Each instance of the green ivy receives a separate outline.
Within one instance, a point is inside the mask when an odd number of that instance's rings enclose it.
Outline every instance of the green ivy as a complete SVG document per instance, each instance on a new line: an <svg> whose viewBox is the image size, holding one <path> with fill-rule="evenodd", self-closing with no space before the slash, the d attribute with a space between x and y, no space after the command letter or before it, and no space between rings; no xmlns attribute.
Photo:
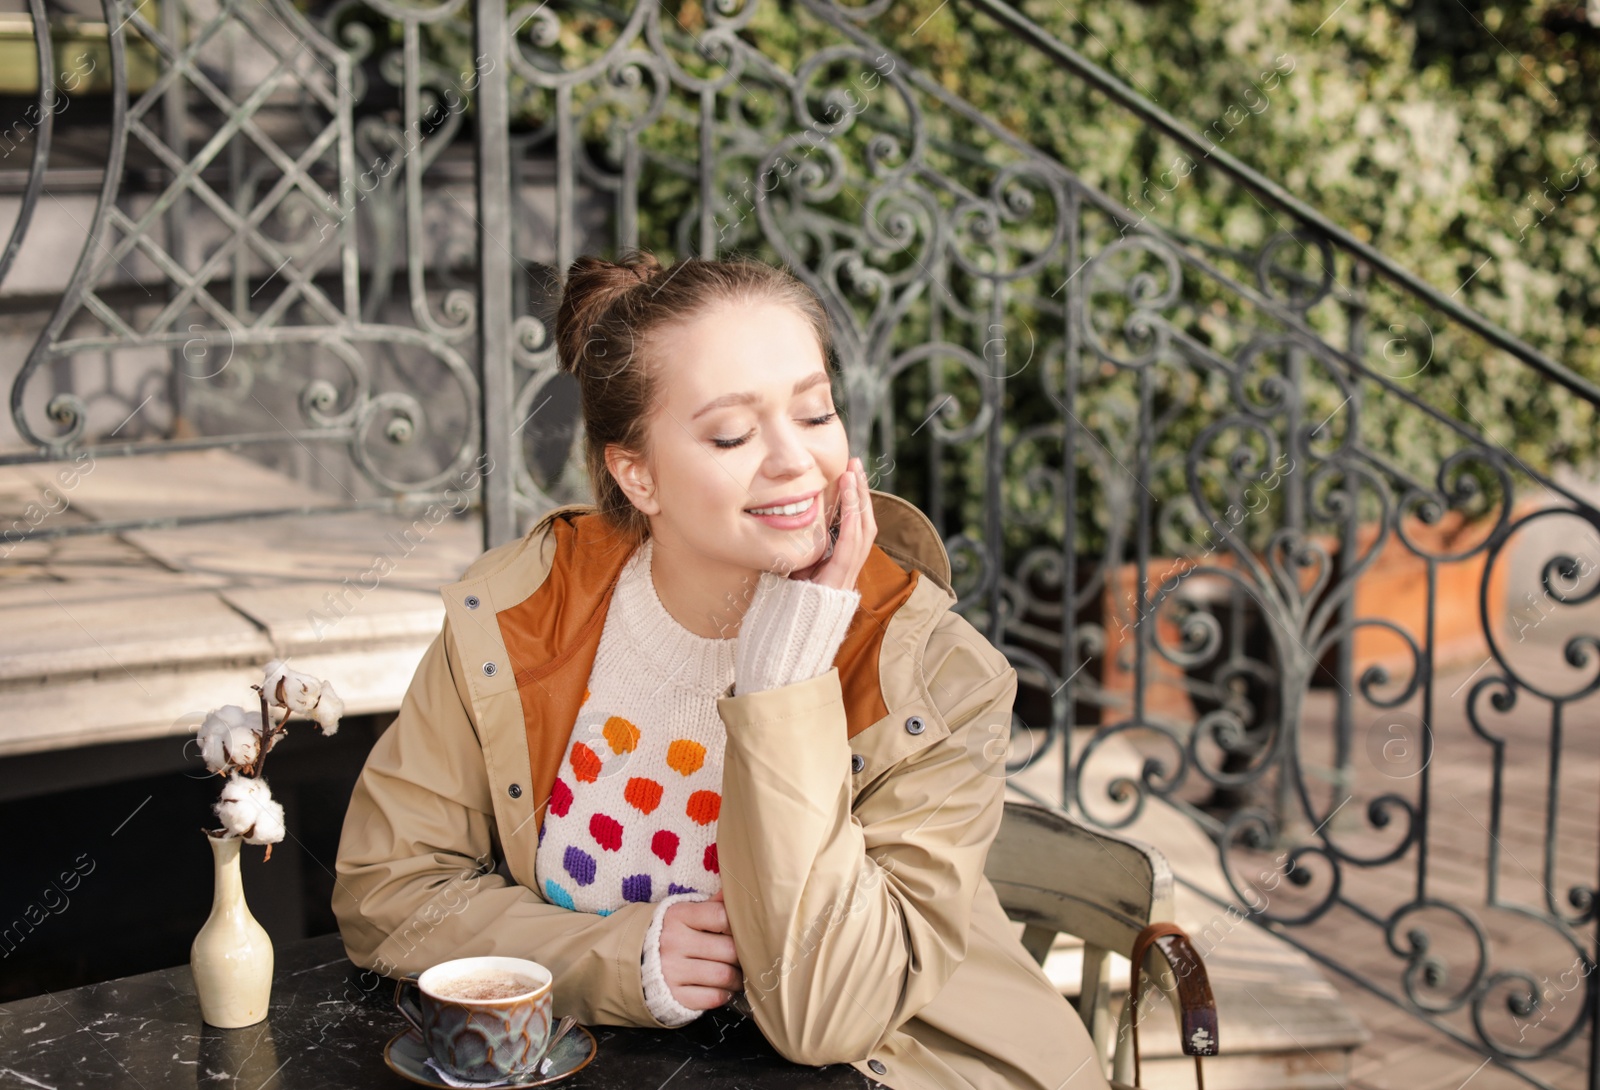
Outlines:
<svg viewBox="0 0 1600 1090"><path fill-rule="evenodd" d="M1245 5L1206 0L1070 6L1031 0L1024 12L1051 33L1413 273L1583 376L1600 380L1599 143L1594 109L1600 87L1600 33L1554 3L1439 5L1428 0L1409 13L1381 0ZM863 28L932 80L1023 140L1248 281L1243 255L1292 223L1203 161L1165 198L1152 185L1184 151L958 0L892 6ZM1343 288L1359 287L1367 305L1364 356L1408 395L1504 448L1518 464L1540 472L1600 455L1593 407L1378 278L1357 286L1354 263L1335 254L1332 273ZM1239 404L1220 376L1161 369L1151 400L1160 425L1145 483L1125 479L1136 441L1137 378L1105 368L1083 374L1077 415L1111 453L1079 462L1075 546L1095 550L1129 528L1109 525L1107 490L1147 486L1165 502L1187 502L1183 458L1209 423ZM695 251L700 125L696 100L675 91L663 117L641 133L640 241L667 257ZM1363 383L1359 437L1400 469L1431 486L1442 462L1469 442L1410 403ZM718 194L736 194L756 172L758 152L791 125L785 94L748 67L738 97L718 95ZM1186 271L1172 324L1225 358L1271 321L1215 281ZM1008 549L1063 537L1038 474L1061 473L1058 442L1018 446L1004 469ZM933 168L979 192L1016 155L948 110L925 115ZM837 32L787 0L761 3L741 36L785 72L842 40ZM852 167L854 183L816 211L862 225L867 140L907 120L890 95L865 122L829 140ZM898 489L912 496L932 488L932 467L911 456L930 401L926 378L908 374L895 389ZM602 54L627 12L593 4L562 12L560 40L541 55L568 68ZM971 531L979 530L987 446L981 439L944 452L941 498ZM708 26L699 0L665 0L661 16L674 62L698 77L721 71L694 48ZM1304 418L1327 421L1326 447L1344 439L1351 422L1344 391L1315 359L1304 363ZM1002 442L1060 423L1037 374L1007 385ZM636 101L588 108L580 134L592 158L615 167ZM1047 302L1056 283L1044 276L1006 301L1007 330L1048 331L1061 324ZM1272 459L1259 437L1237 431L1203 454L1208 502L1226 505L1224 462L1243 445L1260 468ZM749 209L718 209L723 249L777 259ZM1351 311L1333 295L1311 307L1305 320L1333 346L1346 347ZM1294 273L1315 279L1324 256L1298 243L1279 251L1274 285L1281 291ZM551 96L512 81L519 128L534 129L551 120ZM1006 229L1020 257L1049 243L1050 207ZM841 63L815 78L807 96L813 117L858 73ZM924 296L905 313L894 348L904 350L927 339L932 303ZM985 328L943 315L941 338L979 352ZM980 400L969 374L952 363L941 381L967 407ZM1085 217L1085 253L1118 238L1115 221ZM980 309L984 286L949 272L950 291ZM437 37L435 51L460 67L467 43ZM1282 359L1266 359L1243 396L1264 400L1261 378ZM1176 518L1165 532L1196 543L1194 519ZM733 132L753 137L743 154L724 143ZM881 268L906 268L910 255L889 253ZM1274 520L1256 519L1251 532L1262 538ZM586 87L575 98L583 110L598 91Z"/></svg>

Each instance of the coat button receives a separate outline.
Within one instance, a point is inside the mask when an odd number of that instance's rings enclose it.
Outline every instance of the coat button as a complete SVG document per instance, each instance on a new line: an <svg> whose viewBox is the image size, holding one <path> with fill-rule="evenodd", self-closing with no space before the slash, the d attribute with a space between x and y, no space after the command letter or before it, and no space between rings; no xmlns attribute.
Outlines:
<svg viewBox="0 0 1600 1090"><path fill-rule="evenodd" d="M508 786L508 795L513 799L521 798L522 790L520 785L514 783Z"/></svg>
<svg viewBox="0 0 1600 1090"><path fill-rule="evenodd" d="M886 1073L886 1065L876 1058L868 1060L868 1067L875 1073L881 1075Z"/></svg>
<svg viewBox="0 0 1600 1090"><path fill-rule="evenodd" d="M497 671L497 667L495 663L491 661L483 663L482 670L483 674L488 677L494 677Z"/></svg>
<svg viewBox="0 0 1600 1090"><path fill-rule="evenodd" d="M480 604L480 599L474 595L467 595L464 600L464 604L468 610L474 610L478 608Z"/></svg>
<svg viewBox="0 0 1600 1090"><path fill-rule="evenodd" d="M909 734L920 735L925 730L925 724L923 720L920 716L912 716L905 721L905 728Z"/></svg>
<svg viewBox="0 0 1600 1090"><path fill-rule="evenodd" d="M853 754L851 760L852 773L860 773L863 769L865 765L865 758L860 754Z"/></svg>

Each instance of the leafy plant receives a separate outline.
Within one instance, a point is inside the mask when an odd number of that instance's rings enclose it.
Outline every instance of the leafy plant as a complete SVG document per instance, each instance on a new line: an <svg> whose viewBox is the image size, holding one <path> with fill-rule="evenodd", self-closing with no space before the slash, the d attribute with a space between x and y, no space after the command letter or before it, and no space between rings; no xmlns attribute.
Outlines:
<svg viewBox="0 0 1600 1090"><path fill-rule="evenodd" d="M1425 280L1587 378L1600 380L1600 153L1594 104L1600 100L1600 34L1570 5L1541 2L1394 5L1380 0L1349 0L1332 10L1277 1L1263 6L1192 0L1070 6L1031 0L1024 13L1053 35ZM963 3L890 6L863 27L932 81L1250 283L1253 251L1293 224L1201 159L1170 192L1158 184L1187 152ZM1305 321L1332 345L1345 347L1351 325L1350 288L1363 295L1366 344L1350 346L1408 396L1479 433L1536 472L1600 455L1593 406L1308 238L1274 251L1264 288L1280 296L1313 288L1330 256L1334 289L1306 310ZM586 155L615 170L634 139L640 154L639 239L666 259L696 251L700 115L693 99L675 90L658 120L632 131L651 89L647 80L593 83L575 95ZM790 117L786 92L753 64L715 98L719 246L775 261L780 255L756 227L746 190L764 148L805 128L828 130L829 107L859 74L842 62L821 68L805 90L805 115ZM1102 498L1134 464L1138 398L1134 376L1093 367L1080 376L1075 414L1108 455L1078 463L1074 547L1096 551L1119 533ZM1156 377L1154 434L1143 488L1187 504L1184 460L1205 427L1241 401L1225 382L1175 369ZM1468 441L1406 400L1366 384L1360 441L1425 482ZM1216 281L1185 271L1171 322L1208 350L1228 358L1268 321ZM1066 528L1041 508L1040 484L1066 469L1042 439L1004 467L1007 549L1063 538ZM738 36L790 73L843 38L792 0L760 3ZM921 118L933 167L979 192L1013 156L950 110L931 109ZM860 124L825 136L855 179L813 211L865 227L867 141L909 123L891 96L878 96ZM519 40L527 56L568 69L601 55L628 17L624 6L563 5L554 41ZM911 455L933 394L915 367L894 386L898 490L914 497L933 486L933 467ZM980 437L944 451L942 493L954 523L980 528L987 447ZM666 0L660 13L673 61L695 76L715 77L722 65L698 50L710 26L700 0ZM1006 384L1002 445L1062 421L1038 372ZM1005 308L1008 333L1060 330L1058 284L1044 275L1015 286ZM1345 438L1344 390L1312 359L1299 377L1303 419L1327 419L1324 450ZM1005 233L1018 261L1049 242L1049 197ZM554 96L512 80L519 127L536 131L553 119ZM890 350L903 351L927 339L932 303L924 296L906 309ZM989 335L982 319L944 312L940 335L977 353ZM1085 217L1085 253L1113 244L1126 233L1111 217ZM979 403L971 373L951 363L939 381L965 407ZM466 41L429 28L446 65L471 66ZM946 283L980 315L983 285L948 269ZM1211 499L1222 500L1227 454L1203 455ZM892 274L913 258L883 246L882 267ZM1256 438L1237 440L1261 465L1272 459ZM1193 544L1200 533L1193 525L1173 531ZM1249 532L1262 536L1275 520L1257 519ZM1163 525L1194 523L1193 511Z"/></svg>

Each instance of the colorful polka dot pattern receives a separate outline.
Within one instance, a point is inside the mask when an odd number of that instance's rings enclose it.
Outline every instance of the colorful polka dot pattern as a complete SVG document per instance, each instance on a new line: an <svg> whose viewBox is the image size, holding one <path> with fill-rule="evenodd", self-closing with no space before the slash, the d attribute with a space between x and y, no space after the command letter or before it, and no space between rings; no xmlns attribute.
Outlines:
<svg viewBox="0 0 1600 1090"><path fill-rule="evenodd" d="M602 732L614 754L631 752L636 748L640 734L639 729L633 724L622 717L612 716L606 722Z"/></svg>
<svg viewBox="0 0 1600 1090"><path fill-rule="evenodd" d="M622 842L623 826L614 819L604 814L596 814L591 817L589 829L596 843L603 849L609 851L616 851L621 848Z"/></svg>
<svg viewBox="0 0 1600 1090"><path fill-rule="evenodd" d="M550 811L558 817L564 817L570 809L573 799L572 791L558 775L554 783L550 803Z"/></svg>
<svg viewBox="0 0 1600 1090"><path fill-rule="evenodd" d="M698 824L706 825L717 820L720 809L720 793L702 790L693 793L688 800L685 813Z"/></svg>
<svg viewBox="0 0 1600 1090"><path fill-rule="evenodd" d="M627 802L635 808L647 815L653 812L660 803L663 793L663 785L653 780L640 777L634 777L629 779L624 796Z"/></svg>
<svg viewBox="0 0 1600 1090"><path fill-rule="evenodd" d="M627 903L645 903L671 894L714 892L721 887L714 831L720 812L721 755L695 739L682 737L653 741L640 725L621 714L598 715L587 708L593 693L586 689L584 707L572 733L560 775L555 780L539 834L537 869L546 901L566 909L606 914Z"/></svg>
<svg viewBox="0 0 1600 1090"><path fill-rule="evenodd" d="M563 865L568 874L581 886L586 886L594 882L597 871L595 859L587 853L575 846L569 845L564 855Z"/></svg>
<svg viewBox="0 0 1600 1090"><path fill-rule="evenodd" d="M597 779L602 765L601 759L586 744L579 742L572 747L569 763L575 776L580 782L591 783Z"/></svg>
<svg viewBox="0 0 1600 1090"><path fill-rule="evenodd" d="M702 767L706 751L704 745L687 739L678 739L671 742L667 751L667 765L687 778Z"/></svg>
<svg viewBox="0 0 1600 1090"><path fill-rule="evenodd" d="M666 830L658 830L652 838L651 849L654 854L670 866L676 857L680 838L676 834Z"/></svg>
<svg viewBox="0 0 1600 1090"><path fill-rule="evenodd" d="M530 885L548 902L573 911L604 914L678 894L711 895L722 889L716 846L727 735L715 702L734 680L735 646L732 640L705 639L688 631L667 612L654 589L648 541L623 568L606 611L600 640L543 810Z"/></svg>

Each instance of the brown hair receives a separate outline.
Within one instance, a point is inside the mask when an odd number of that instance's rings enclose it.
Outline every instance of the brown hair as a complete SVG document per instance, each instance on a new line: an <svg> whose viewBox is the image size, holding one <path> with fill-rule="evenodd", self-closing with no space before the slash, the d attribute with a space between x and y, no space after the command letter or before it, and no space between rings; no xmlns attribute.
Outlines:
<svg viewBox="0 0 1600 1090"><path fill-rule="evenodd" d="M569 268L554 331L561 368L578 380L585 429L586 463L598 511L623 534L638 543L648 536L648 519L631 502L605 466L605 449L611 444L642 457L647 456L646 430L658 399L660 365L648 350L653 334L670 323L685 322L717 304L775 302L792 306L811 323L827 367L831 368L832 332L825 308L813 290L784 269L744 258L682 260L663 269L651 253L632 249L615 262L592 256L579 257Z"/></svg>

